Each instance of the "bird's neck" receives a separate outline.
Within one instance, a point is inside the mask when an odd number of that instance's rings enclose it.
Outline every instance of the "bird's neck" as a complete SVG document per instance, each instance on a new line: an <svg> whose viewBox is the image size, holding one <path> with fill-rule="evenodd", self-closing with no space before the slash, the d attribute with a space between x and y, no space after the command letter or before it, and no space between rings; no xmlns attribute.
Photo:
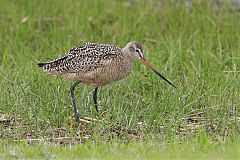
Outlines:
<svg viewBox="0 0 240 160"><path fill-rule="evenodd" d="M130 56L129 51L130 50L126 47L125 47L120 50L122 51L124 58L125 56L125 59L129 60L131 63L133 60L134 59Z"/></svg>

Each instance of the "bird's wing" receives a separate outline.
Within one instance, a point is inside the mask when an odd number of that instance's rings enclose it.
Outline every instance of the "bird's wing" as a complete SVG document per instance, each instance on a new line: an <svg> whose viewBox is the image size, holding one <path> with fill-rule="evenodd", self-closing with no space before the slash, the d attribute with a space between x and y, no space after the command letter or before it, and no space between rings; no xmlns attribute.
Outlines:
<svg viewBox="0 0 240 160"><path fill-rule="evenodd" d="M122 53L120 48L114 45L100 44L93 43L89 43L83 46L76 46L69 50L64 57L45 63L40 63L39 66L43 68L47 73L54 74L76 73L79 72L86 73L91 71L100 67L107 67L107 66L112 60L117 59L121 59L122 57Z"/></svg>

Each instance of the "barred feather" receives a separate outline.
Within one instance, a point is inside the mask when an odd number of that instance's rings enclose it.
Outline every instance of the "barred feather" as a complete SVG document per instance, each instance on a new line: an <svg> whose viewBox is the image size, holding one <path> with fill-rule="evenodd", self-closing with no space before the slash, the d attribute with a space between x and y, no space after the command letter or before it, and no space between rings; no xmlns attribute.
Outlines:
<svg viewBox="0 0 240 160"><path fill-rule="evenodd" d="M123 55L122 49L114 45L93 43L89 43L82 46L76 46L71 49L67 52L65 56L55 60L44 63L38 63L38 66L42 68L45 73L64 77L68 79L76 80L80 80L88 84L98 86L107 84L113 81L118 80L123 78L130 73L131 69L131 64L130 59ZM125 63L129 64L126 68Z"/></svg>

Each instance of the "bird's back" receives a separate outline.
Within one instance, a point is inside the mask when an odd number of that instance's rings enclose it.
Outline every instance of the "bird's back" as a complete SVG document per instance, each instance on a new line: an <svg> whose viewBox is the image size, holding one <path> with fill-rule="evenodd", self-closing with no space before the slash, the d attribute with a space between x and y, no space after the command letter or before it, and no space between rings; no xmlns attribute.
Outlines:
<svg viewBox="0 0 240 160"><path fill-rule="evenodd" d="M87 84L98 85L103 85L115 80L121 79L126 75L119 75L119 73L125 74L125 72L130 72L131 66L128 67L128 68L124 67L124 57L122 52L120 48L114 45L104 44L89 43L82 46L76 46L67 52L66 55L58 59L44 63L37 64L48 74L58 75L64 77L68 79L77 80L81 80Z"/></svg>

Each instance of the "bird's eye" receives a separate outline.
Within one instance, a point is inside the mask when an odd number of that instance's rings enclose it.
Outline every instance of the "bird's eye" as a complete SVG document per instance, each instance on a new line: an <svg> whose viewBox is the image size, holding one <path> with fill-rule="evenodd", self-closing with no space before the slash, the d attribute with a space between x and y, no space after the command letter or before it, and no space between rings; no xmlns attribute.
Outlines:
<svg viewBox="0 0 240 160"><path fill-rule="evenodd" d="M140 49L136 49L135 52L137 52L140 57L143 57L143 55Z"/></svg>

